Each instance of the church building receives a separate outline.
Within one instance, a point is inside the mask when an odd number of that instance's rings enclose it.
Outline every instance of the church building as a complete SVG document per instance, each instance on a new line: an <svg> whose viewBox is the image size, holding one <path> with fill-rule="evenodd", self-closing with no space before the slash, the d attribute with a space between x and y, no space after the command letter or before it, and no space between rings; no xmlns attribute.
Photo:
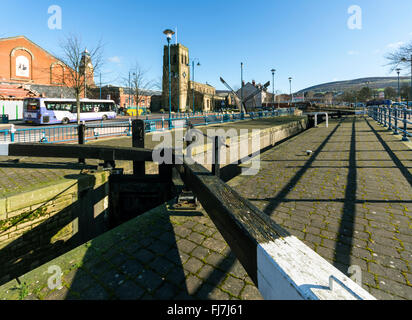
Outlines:
<svg viewBox="0 0 412 320"><path fill-rule="evenodd" d="M216 100L222 100L222 98L216 94L216 91L214 87L210 85L191 81L191 75L189 55L189 49L181 44L180 43L170 45L171 96L172 111L179 112L192 111L211 111L215 109ZM168 47L164 46L163 66L162 95L162 108L167 111L169 104L169 72ZM193 110L193 97L194 99L195 110Z"/></svg>

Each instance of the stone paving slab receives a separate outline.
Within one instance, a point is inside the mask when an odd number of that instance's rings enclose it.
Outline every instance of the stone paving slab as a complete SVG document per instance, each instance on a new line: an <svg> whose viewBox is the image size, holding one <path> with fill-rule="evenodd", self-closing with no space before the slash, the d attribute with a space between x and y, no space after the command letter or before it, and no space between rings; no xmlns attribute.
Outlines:
<svg viewBox="0 0 412 320"><path fill-rule="evenodd" d="M349 267L355 265L361 268L363 287L378 299L412 299L412 173L412 148L370 118L358 117L348 117L343 120L330 122L327 129L323 123L319 128L309 130L261 155L261 169L257 175L250 177L239 176L230 181L229 185L267 214L277 223L286 229L347 275ZM310 156L306 155L306 150L314 151Z"/></svg>
<svg viewBox="0 0 412 320"><path fill-rule="evenodd" d="M348 117L341 121L332 121L329 128L312 129L266 152L261 155L261 171L254 177L235 177L229 184L336 267L347 274L349 266L356 265L361 267L363 286L378 299L412 299L411 273L412 241L412 191L411 187L412 149L372 120L361 117ZM0 299L261 299L260 294L204 211L190 214L170 211L164 206L130 221L35 270L20 278L21 284L14 281L0 287ZM63 272L63 289L48 290L47 285L47 268L52 265L59 265ZM304 153L309 149L313 151L310 157Z"/></svg>
<svg viewBox="0 0 412 320"><path fill-rule="evenodd" d="M192 212L171 211L166 204L142 215L96 238L60 257L19 278L20 284L14 280L0 287L0 299L8 300L27 299L33 300L42 299L46 300L79 299L83 300L130 299L184 300L201 299L224 300L262 300L261 295L208 216L203 210ZM58 266L62 272L62 288L50 290L48 284L53 273L47 273L51 266Z"/></svg>

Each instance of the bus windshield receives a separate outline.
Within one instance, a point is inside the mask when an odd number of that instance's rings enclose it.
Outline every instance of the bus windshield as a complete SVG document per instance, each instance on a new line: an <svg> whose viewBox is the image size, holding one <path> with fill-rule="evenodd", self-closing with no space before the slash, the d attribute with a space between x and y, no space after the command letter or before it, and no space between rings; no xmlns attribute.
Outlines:
<svg viewBox="0 0 412 320"><path fill-rule="evenodd" d="M40 104L39 100L35 99L25 99L24 102L24 111L29 111L27 112L34 111L38 111L40 108Z"/></svg>

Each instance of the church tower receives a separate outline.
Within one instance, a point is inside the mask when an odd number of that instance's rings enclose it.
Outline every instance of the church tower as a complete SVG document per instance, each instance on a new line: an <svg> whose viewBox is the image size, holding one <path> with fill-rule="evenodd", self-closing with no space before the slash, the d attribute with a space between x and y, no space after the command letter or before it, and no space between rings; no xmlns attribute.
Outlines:
<svg viewBox="0 0 412 320"><path fill-rule="evenodd" d="M171 89L172 111L178 112L179 111L186 111L187 107L189 108L188 98L189 82L190 77L189 56L188 48L180 44L170 45L171 85ZM163 102L162 106L165 111L169 109L169 70L168 51L168 47L164 45L163 68L163 77L162 82Z"/></svg>
<svg viewBox="0 0 412 320"><path fill-rule="evenodd" d="M95 86L94 79L94 68L92 62L92 60L90 54L86 48L85 50L82 54L79 70L82 75L86 75L86 83L88 87L92 87Z"/></svg>

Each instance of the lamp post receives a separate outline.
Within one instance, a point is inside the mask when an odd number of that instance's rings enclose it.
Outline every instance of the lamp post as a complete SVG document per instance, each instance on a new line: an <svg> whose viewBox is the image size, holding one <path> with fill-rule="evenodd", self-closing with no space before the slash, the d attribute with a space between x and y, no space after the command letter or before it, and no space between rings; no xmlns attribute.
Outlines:
<svg viewBox="0 0 412 320"><path fill-rule="evenodd" d="M199 59L195 58L193 59L192 60L192 88L193 106L193 115L195 115L195 98L194 87L195 75L194 77L195 71L195 61ZM197 66L199 66L201 65L199 61L198 60ZM188 63L187 66L190 66Z"/></svg>
<svg viewBox="0 0 412 320"><path fill-rule="evenodd" d="M90 57L90 55L86 47L85 50L83 53L83 65L82 65L84 69L84 98L87 98L87 68L91 68Z"/></svg>
<svg viewBox="0 0 412 320"><path fill-rule="evenodd" d="M409 100L412 99L412 54L411 57L409 60L405 58L402 58L401 61L404 62L411 62L411 83L410 90L411 90L407 100L407 106L409 106Z"/></svg>
<svg viewBox="0 0 412 320"><path fill-rule="evenodd" d="M371 82L367 81L365 83L368 89L368 93L370 93L369 83ZM367 102L369 98L370 97L366 97L366 101L364 102Z"/></svg>
<svg viewBox="0 0 412 320"><path fill-rule="evenodd" d="M241 114L242 116L244 112L243 111L243 62L241 62L241 102L240 100L241 107L240 105L241 109ZM243 116L242 117L243 119Z"/></svg>
<svg viewBox="0 0 412 320"><path fill-rule="evenodd" d="M396 70L398 77L398 100L399 104L401 102L400 89L400 73L401 69L399 68L396 69Z"/></svg>
<svg viewBox="0 0 412 320"><path fill-rule="evenodd" d="M276 71L277 70L273 69L271 70L272 74L272 85L273 83L272 87L273 103L273 107L274 109L275 101L275 96L274 81L274 75Z"/></svg>
<svg viewBox="0 0 412 320"><path fill-rule="evenodd" d="M129 88L128 92L129 90L128 104L129 109L131 105L131 74L129 70L129 87L128 90Z"/></svg>
<svg viewBox="0 0 412 320"><path fill-rule="evenodd" d="M291 87L292 77L287 78L289 79L290 89L291 104L292 102L293 104L293 99Z"/></svg>
<svg viewBox="0 0 412 320"><path fill-rule="evenodd" d="M165 34L167 38L168 48L168 69L169 87L169 129L173 128L172 127L171 112L171 74L170 67L171 69L170 56L170 41L174 33L175 32L169 29L166 29L163 33Z"/></svg>

